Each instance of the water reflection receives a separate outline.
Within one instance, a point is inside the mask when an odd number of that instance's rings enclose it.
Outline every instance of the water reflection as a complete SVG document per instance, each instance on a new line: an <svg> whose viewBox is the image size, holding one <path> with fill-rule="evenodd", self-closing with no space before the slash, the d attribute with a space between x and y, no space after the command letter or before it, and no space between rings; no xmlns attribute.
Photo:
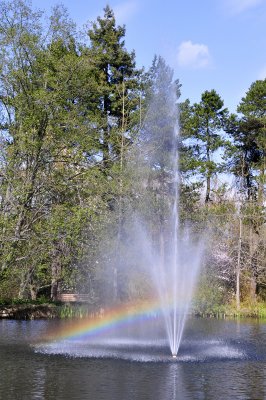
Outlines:
<svg viewBox="0 0 266 400"><path fill-rule="evenodd" d="M36 369L33 376L32 389L32 400L45 400L45 393L46 373L46 369L43 367L41 367Z"/></svg>
<svg viewBox="0 0 266 400"><path fill-rule="evenodd" d="M215 364L211 365L189 366L184 364L168 365L163 376L163 378L160 382L160 391L161 395L158 399L172 400L189 399L235 399L239 400L250 399L266 399L265 369L265 365L259 366L253 363L243 365L234 363L230 365L220 365Z"/></svg>
<svg viewBox="0 0 266 400"><path fill-rule="evenodd" d="M266 325L252 321L231 322L221 321L206 321L198 320L192 322L186 332L187 338L183 344L183 357L191 351L205 354L205 358L195 356L174 362L133 362L129 360L113 359L97 359L75 357L75 354L50 354L36 353L31 345L32 341L50 322L28 322L0 321L0 399L9 400L87 400L114 400L118 399L143 400L165 400L208 399L212 400L229 399L243 400L248 399L266 399ZM216 352L227 351L227 357L210 357L211 352L216 346ZM231 357L228 348L246 355L241 358ZM151 351L147 347L146 354Z"/></svg>

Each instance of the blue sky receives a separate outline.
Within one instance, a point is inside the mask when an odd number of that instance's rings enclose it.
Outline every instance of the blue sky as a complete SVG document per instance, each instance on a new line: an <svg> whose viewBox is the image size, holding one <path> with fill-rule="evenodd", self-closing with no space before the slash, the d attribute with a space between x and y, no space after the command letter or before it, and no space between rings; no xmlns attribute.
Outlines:
<svg viewBox="0 0 266 400"><path fill-rule="evenodd" d="M179 79L182 85L182 100L188 98L193 102L200 101L201 93L206 90L215 89L223 99L225 104L232 112L236 112L236 107L254 80L266 78L266 0L134 0L44 0L32 0L33 7L49 10L56 4L61 3L65 5L74 21L81 27L88 21L94 21L98 15L103 15L103 9L107 3L114 9L118 24L126 24L126 46L128 50L135 49L137 66L149 67L155 54L162 55L175 72L175 77Z"/></svg>

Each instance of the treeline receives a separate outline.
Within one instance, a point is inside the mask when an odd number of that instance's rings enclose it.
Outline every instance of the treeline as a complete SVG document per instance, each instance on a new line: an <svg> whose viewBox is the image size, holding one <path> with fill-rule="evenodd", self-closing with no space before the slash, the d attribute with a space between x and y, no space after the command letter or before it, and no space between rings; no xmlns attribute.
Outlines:
<svg viewBox="0 0 266 400"><path fill-rule="evenodd" d="M155 245L163 247L167 239L167 218L173 193L173 165L170 160L176 111L180 113L179 134L176 139L179 149L180 200L179 209L181 225L190 225L195 237L204 235L208 237L198 296L199 305L205 309L214 304L222 304L236 299L237 306L246 299L264 298L266 282L265 181L266 121L266 79L252 83L237 109L237 114L230 114L216 90L203 92L200 103L191 105L189 101L177 104L182 86L161 57L155 57L148 71L136 68L134 52L128 52L124 44L125 28L116 25L114 12L107 6L104 14L83 33L79 32L63 7L55 7L49 19L41 12L33 10L27 0L1 1L0 10L0 118L1 138L0 171L0 298L33 298L44 296L56 299L59 292L76 292L89 294L93 305L145 296L149 290L149 279L141 273L141 263L130 245L134 215L147 222Z"/></svg>

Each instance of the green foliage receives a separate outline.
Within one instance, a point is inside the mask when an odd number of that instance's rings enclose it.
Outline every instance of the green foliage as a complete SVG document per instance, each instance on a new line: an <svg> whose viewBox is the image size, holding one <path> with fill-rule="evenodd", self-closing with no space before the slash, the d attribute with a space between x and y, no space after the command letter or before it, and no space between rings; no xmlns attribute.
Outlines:
<svg viewBox="0 0 266 400"><path fill-rule="evenodd" d="M227 155L229 159L229 166L231 170L237 177L242 191L249 200L257 199L262 206L265 196L265 163L266 141L266 105L265 101L266 95L266 80L261 80L253 83L247 92L245 97L243 97L237 109L241 116L231 115L226 125L226 129L233 139L233 143L228 143L227 150Z"/></svg>
<svg viewBox="0 0 266 400"><path fill-rule="evenodd" d="M13 306L22 305L33 305L52 304L52 302L48 299L45 297L40 296L39 298L35 300L29 299L10 298L0 298L0 306L3 305L3 306L8 305L8 306L15 305Z"/></svg>
<svg viewBox="0 0 266 400"><path fill-rule="evenodd" d="M203 315L217 315L221 314L225 312L225 304L230 300L230 296L228 293L228 288L224 285L222 281L218 279L215 275L211 275L206 273L202 273L198 286L198 289L193 302L193 310L196 314Z"/></svg>
<svg viewBox="0 0 266 400"><path fill-rule="evenodd" d="M29 2L21 0L3 1L0 7L0 299L24 301L55 298L58 291L89 293L91 305L95 307L111 301L126 301L150 296L151 287L148 276L143 275L144 260L136 260L131 247L135 215L146 222L153 243L162 257L169 233L168 223L178 180L180 184L179 211L181 226L189 224L195 237L208 236L205 259L206 274L202 279L196 303L199 312L217 313L223 310L224 303L231 303L236 287L236 264L240 269L241 299L246 302L248 297L261 298L266 277L265 254L265 104L266 80L253 82L237 109L239 115L229 115L219 95L213 90L204 92L199 103L191 105L189 100L177 105L181 86L178 80L174 80L174 72L161 57L155 57L147 73L135 67L135 54L128 52L125 46L125 26L117 26L113 10L108 6L82 39L63 6L55 7L46 27L42 12L33 10ZM221 171L234 175L238 182L233 191L217 179ZM62 306L61 316L80 316L87 313L86 309ZM217 161L217 154L225 148L224 165ZM263 307L256 300L257 314L264 315ZM208 208L202 204L203 187ZM178 162L180 173L178 179L174 172ZM178 148L180 156L173 158L173 150ZM179 137L177 119L178 111L180 115Z"/></svg>
<svg viewBox="0 0 266 400"><path fill-rule="evenodd" d="M59 318L65 319L68 318L85 318L90 316L91 314L90 308L86 305L82 306L83 305L69 305L67 304L60 307L58 312L59 314Z"/></svg>
<svg viewBox="0 0 266 400"><path fill-rule="evenodd" d="M91 44L87 52L87 57L93 58L94 73L98 88L98 95L94 102L95 106L93 119L101 131L101 150L103 159L104 167L109 167L118 157L123 163L124 152L130 142L130 128L132 128L131 118L132 118L139 105L139 89L140 85L137 79L140 73L135 66L135 54L127 51L124 43L125 27L116 26L114 13L109 6L105 6L103 18L99 17L88 32Z"/></svg>
<svg viewBox="0 0 266 400"><path fill-rule="evenodd" d="M95 224L105 206L101 198L102 192L98 187L100 181L104 179L98 157L102 148L100 131L95 126L90 105L95 103L95 88L99 86L95 76L95 66L89 62L85 51L75 38L74 24L69 20L64 9L56 7L52 16L48 35L42 32L41 14L32 12L27 3L16 1L1 3L3 15L8 15L9 20L3 19L0 28L0 56L2 68L1 93L1 106L5 110L3 123L5 146L1 168L3 185L1 192L1 238L2 289L21 297L34 296L49 285L55 288L61 281L70 279L72 269L76 262L82 258L86 241L86 224ZM13 291L8 288L9 275L14 278ZM7 28L13 20L12 31Z"/></svg>
<svg viewBox="0 0 266 400"><path fill-rule="evenodd" d="M211 184L211 178L220 170L220 166L214 159L215 152L224 145L224 139L221 133L224 124L228 114L228 110L223 107L223 102L214 89L210 91L206 91L202 94L200 103L196 103L191 106L189 100L186 101L180 105L181 114L180 112L181 133L183 140L187 142L186 146L190 152L190 156L183 167L183 169L192 171L199 174L205 178L206 182L206 192L205 201L207 204L210 200Z"/></svg>

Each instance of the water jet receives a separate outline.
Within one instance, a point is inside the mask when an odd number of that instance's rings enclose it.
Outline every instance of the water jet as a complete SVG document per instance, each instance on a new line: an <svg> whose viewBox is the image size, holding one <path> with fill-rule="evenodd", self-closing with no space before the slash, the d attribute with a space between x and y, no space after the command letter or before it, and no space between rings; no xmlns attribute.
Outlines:
<svg viewBox="0 0 266 400"><path fill-rule="evenodd" d="M178 109L175 83L165 80L165 65L162 64L158 71L158 80L155 84L154 93L145 121L142 146L147 145L148 149L145 155L144 163L148 163L151 168L149 181L154 182L157 197L162 204L161 209L154 212L160 222L157 237L157 248L154 248L154 239L151 239L151 243L144 242L151 253L150 257L149 274L153 277L154 289L158 297L171 352L174 358L178 353L188 312L193 294L201 260L203 245L196 240L190 228L184 220L180 221L180 200L179 196L181 183L179 168L179 154L178 149L180 141L179 132Z"/></svg>

